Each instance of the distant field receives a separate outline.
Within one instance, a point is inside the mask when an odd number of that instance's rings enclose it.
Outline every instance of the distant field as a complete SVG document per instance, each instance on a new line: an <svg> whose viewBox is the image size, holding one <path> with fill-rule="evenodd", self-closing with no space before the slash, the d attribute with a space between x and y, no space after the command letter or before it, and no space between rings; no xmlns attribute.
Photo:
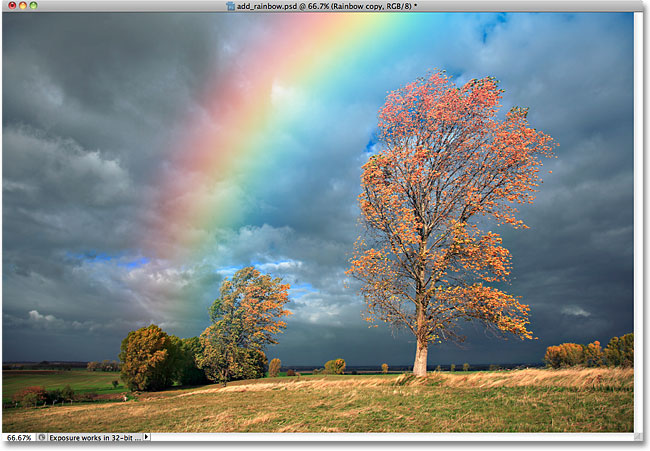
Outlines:
<svg viewBox="0 0 650 451"><path fill-rule="evenodd" d="M526 369L516 371L461 373L431 373L425 381L397 375L373 376L311 376L272 378L232 383L225 387L213 385L145 394L132 401L112 403L32 408L12 408L3 410L3 432L101 432L460 432L633 432L633 370L611 369L555 370Z"/></svg>
<svg viewBox="0 0 650 451"><path fill-rule="evenodd" d="M3 403L11 399L11 396L22 388L30 386L42 386L47 390L62 388L69 384L75 392L79 393L94 392L99 394L116 393L124 392L126 390L123 383L119 379L119 372L105 372L101 371L93 372L78 369L76 370L62 371L54 370L3 370L3 376L2 393ZM120 384L116 389L112 388L111 381L118 380Z"/></svg>

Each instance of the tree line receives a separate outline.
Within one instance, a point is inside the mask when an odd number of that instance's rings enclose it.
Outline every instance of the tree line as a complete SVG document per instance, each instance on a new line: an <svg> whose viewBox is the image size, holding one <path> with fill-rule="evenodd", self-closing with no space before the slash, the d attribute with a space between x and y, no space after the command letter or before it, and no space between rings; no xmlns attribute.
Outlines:
<svg viewBox="0 0 650 451"><path fill-rule="evenodd" d="M634 367L634 334L630 333L619 337L613 337L603 351L599 341L595 341L586 345L573 343L565 343L555 346L548 347L545 354L544 360L547 365L552 368L560 368L576 366L583 366L592 367L605 366Z"/></svg>
<svg viewBox="0 0 650 451"><path fill-rule="evenodd" d="M88 362L87 367L86 367L88 371L109 371L117 372L121 370L121 364L115 360L111 361L107 360L103 360L102 362L94 361Z"/></svg>

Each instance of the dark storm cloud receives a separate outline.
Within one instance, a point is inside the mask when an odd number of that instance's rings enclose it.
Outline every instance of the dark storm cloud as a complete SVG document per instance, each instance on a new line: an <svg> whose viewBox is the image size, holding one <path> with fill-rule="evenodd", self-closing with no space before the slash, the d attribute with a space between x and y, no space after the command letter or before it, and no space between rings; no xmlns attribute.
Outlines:
<svg viewBox="0 0 650 451"><path fill-rule="evenodd" d="M408 47L374 62L366 73L341 67L341 85L325 98L287 86L278 86L279 100L294 108L296 120L291 129L268 134L279 150L277 155L260 155L256 163L275 177L253 183L251 191L219 184L218 188L241 198L241 225L201 231L204 257L180 264L145 254L139 243L152 232L145 225L175 220L156 216L159 176L170 168L169 146L184 137L186 117L199 117L209 109L211 79L230 67L247 41L268 33L268 16L243 16L227 21L218 15L174 14L4 14L3 19L3 353L5 359L115 359L121 338L131 329L154 322L181 336L198 335L207 324L206 308L217 295L220 282L242 266L252 264L293 284L289 327L268 354L290 364L318 365L340 356L350 364L407 364L413 360L414 344L407 334L392 335L387 327L370 328L362 319L363 303L356 294L357 285L344 274L357 235L359 175L385 94L436 67L447 69L461 83L473 77L496 75L505 90L504 110L515 104L530 107L529 122L559 141L558 156L543 167L544 182L535 203L520 210L529 230L498 229L514 258L513 282L507 289L531 305L531 328L539 340L525 342L490 338L478 327L467 327L468 340L461 348L448 344L432 346L430 364L540 361L546 346L565 341L602 341L633 330L633 215L632 16L620 14L565 14L449 15Z"/></svg>

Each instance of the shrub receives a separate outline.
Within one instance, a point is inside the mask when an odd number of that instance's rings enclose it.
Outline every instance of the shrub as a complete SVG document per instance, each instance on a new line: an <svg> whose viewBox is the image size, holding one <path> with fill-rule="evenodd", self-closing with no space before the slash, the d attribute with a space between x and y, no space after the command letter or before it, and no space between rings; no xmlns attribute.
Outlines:
<svg viewBox="0 0 650 451"><path fill-rule="evenodd" d="M435 371L436 371L440 372L441 370L441 366L439 365L437 365Z"/></svg>
<svg viewBox="0 0 650 451"><path fill-rule="evenodd" d="M498 365L494 364L490 364L489 367L489 371L497 371L501 368Z"/></svg>
<svg viewBox="0 0 650 451"><path fill-rule="evenodd" d="M113 388L117 388L119 384L119 381L117 380L113 380L111 383L113 387Z"/></svg>
<svg viewBox="0 0 650 451"><path fill-rule="evenodd" d="M287 369L286 376L290 376L291 377L296 375L296 373L293 369L289 369L288 371Z"/></svg>
<svg viewBox="0 0 650 451"><path fill-rule="evenodd" d="M47 391L46 396L46 402L49 403L54 404L63 401L62 391L59 389L53 389L55 390L51 390Z"/></svg>
<svg viewBox="0 0 650 451"><path fill-rule="evenodd" d="M95 361L90 361L92 362L88 362L87 366L87 370L90 371L98 371L100 368L100 363Z"/></svg>
<svg viewBox="0 0 650 451"><path fill-rule="evenodd" d="M351 373L352 375L356 375L358 374L357 371L358 370L352 370Z"/></svg>
<svg viewBox="0 0 650 451"><path fill-rule="evenodd" d="M604 351L604 356L609 366L613 366L634 367L634 334L630 333L619 337L613 337L608 344Z"/></svg>
<svg viewBox="0 0 650 451"><path fill-rule="evenodd" d="M312 372L312 374L316 375L323 374L324 370L325 369L322 368L318 369L314 369Z"/></svg>
<svg viewBox="0 0 650 451"><path fill-rule="evenodd" d="M381 366L381 369L383 374L387 374L388 372L389 366L385 363L384 362Z"/></svg>
<svg viewBox="0 0 650 451"><path fill-rule="evenodd" d="M280 371L281 365L281 360L277 358L273 358L275 359L272 359L269 365L269 377L277 377Z"/></svg>
<svg viewBox="0 0 650 451"><path fill-rule="evenodd" d="M46 402L47 398L47 393L45 389L41 386L29 386L31 387L26 387L21 390L13 395L12 400L17 403L23 406L35 406L41 403Z"/></svg>
<svg viewBox="0 0 650 451"><path fill-rule="evenodd" d="M455 371L455 364L451 364L450 367L450 371L453 372Z"/></svg>
<svg viewBox="0 0 650 451"><path fill-rule="evenodd" d="M337 359L331 360L325 363L325 372L329 374L343 374L346 366L344 359L339 358Z"/></svg>
<svg viewBox="0 0 650 451"><path fill-rule="evenodd" d="M65 401L72 401L74 398L74 391L69 384L63 388L61 392L62 400Z"/></svg>
<svg viewBox="0 0 650 451"><path fill-rule="evenodd" d="M471 366L467 363L464 363L463 366L463 371L468 371L470 367Z"/></svg>

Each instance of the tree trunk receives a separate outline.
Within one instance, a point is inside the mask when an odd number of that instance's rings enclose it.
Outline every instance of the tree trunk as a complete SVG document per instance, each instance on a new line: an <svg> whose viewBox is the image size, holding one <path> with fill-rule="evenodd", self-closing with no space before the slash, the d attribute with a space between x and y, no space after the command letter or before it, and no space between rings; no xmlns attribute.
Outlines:
<svg viewBox="0 0 650 451"><path fill-rule="evenodd" d="M413 374L417 377L425 377L427 373L427 362L428 344L425 340L424 342L418 339L414 364L413 370Z"/></svg>

